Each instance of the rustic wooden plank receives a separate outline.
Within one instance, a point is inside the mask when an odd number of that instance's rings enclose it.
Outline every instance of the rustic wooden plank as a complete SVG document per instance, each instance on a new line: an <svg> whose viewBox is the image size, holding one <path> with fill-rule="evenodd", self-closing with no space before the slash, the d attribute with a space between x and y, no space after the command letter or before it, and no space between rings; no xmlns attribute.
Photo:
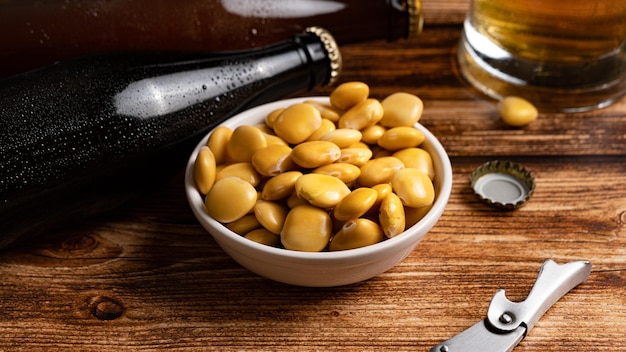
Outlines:
<svg viewBox="0 0 626 352"><path fill-rule="evenodd" d="M377 279L345 287L324 289L291 287L262 279L233 263L189 216L178 177L164 189L109 215L73 228L73 238L62 232L2 256L0 270L3 279L0 347L23 343L31 348L60 341L67 347L118 350L197 348L268 350L277 348L355 350L425 350L428 346L470 325L482 316L490 298L497 288L506 288L510 299L524 299L544 258L553 258L559 262L586 258L595 264L591 279L558 304L535 329L520 351L539 351L551 348L590 350L626 341L621 332L626 323L623 309L626 274L624 266L625 250L626 184L620 178L626 171L626 157L582 157L585 167L578 167L580 158L517 158L537 174L537 192L525 208L510 213L494 210L479 202L468 187L467 177L483 158L453 158L455 185L449 206L437 226L405 261ZM118 300L123 308L122 317L109 321L96 319L92 301ZM79 326L91 327L89 339L85 339ZM156 204L169 204L163 210L155 210ZM615 328L609 332L603 325L611 323ZM571 315L588 317L583 320L571 319Z"/></svg>

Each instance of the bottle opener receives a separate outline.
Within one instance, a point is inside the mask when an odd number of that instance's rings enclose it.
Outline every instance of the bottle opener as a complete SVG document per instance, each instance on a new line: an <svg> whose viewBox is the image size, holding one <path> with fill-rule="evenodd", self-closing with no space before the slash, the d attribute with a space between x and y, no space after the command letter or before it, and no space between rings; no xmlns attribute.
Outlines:
<svg viewBox="0 0 626 352"><path fill-rule="evenodd" d="M530 331L547 310L562 297L572 289L587 279L590 274L592 265L587 261L575 261L560 265L549 259L543 263L535 283L526 299L521 302L512 302L507 299L503 289L498 290L493 297L489 306L486 318L471 327L449 339L433 347L429 352L511 352Z"/></svg>

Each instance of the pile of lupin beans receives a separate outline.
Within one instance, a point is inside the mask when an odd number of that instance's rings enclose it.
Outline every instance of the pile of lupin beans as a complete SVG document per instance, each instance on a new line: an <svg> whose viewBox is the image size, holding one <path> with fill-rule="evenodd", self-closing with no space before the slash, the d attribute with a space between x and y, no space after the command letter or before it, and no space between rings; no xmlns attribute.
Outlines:
<svg viewBox="0 0 626 352"><path fill-rule="evenodd" d="M232 129L222 126L215 129L199 152L194 165L194 174L198 189L205 196L205 206L208 214L234 232L259 243L291 250L314 252L345 250L371 245L400 234L421 219L431 207L435 197L433 182L434 172L431 155L420 147L425 138L424 134L414 127L423 112L423 103L417 96L402 92L392 94L381 101L369 97L369 86L361 82L350 82L339 85L331 92L328 105L312 99L270 112L263 124L258 126L242 125Z"/></svg>

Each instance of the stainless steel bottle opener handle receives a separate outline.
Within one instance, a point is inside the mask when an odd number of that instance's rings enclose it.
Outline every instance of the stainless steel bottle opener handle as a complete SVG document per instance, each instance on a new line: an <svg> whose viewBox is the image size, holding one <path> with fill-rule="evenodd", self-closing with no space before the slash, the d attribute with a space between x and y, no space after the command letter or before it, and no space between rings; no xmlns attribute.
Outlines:
<svg viewBox="0 0 626 352"><path fill-rule="evenodd" d="M547 260L541 267L536 282L525 300L517 303L509 301L506 297L504 289L498 290L492 299L485 319L450 339L433 347L429 352L510 352L529 332L548 309L569 291L587 279L591 271L591 263L587 261L576 261L560 265L551 260Z"/></svg>

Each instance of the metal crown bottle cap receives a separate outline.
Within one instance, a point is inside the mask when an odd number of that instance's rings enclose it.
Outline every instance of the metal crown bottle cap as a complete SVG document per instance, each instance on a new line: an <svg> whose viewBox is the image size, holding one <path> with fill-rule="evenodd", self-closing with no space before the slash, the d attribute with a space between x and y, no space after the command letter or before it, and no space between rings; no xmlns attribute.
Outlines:
<svg viewBox="0 0 626 352"><path fill-rule="evenodd" d="M409 0L406 4L409 15L409 29L407 34L407 38L414 38L418 37L422 33L424 21L424 16L422 4L422 0Z"/></svg>
<svg viewBox="0 0 626 352"><path fill-rule="evenodd" d="M471 185L475 193L481 200L487 204L501 209L512 210L523 206L532 195L535 187L534 179L530 172L521 166L513 162L496 160L487 162L477 168L472 174L470 178Z"/></svg>
<svg viewBox="0 0 626 352"><path fill-rule="evenodd" d="M336 41L332 35L329 31L321 27L315 26L309 27L304 31L317 35L320 39L323 44L328 56L330 63L330 77L326 85L330 86L334 84L338 79L343 67L343 62L340 50L338 45Z"/></svg>

